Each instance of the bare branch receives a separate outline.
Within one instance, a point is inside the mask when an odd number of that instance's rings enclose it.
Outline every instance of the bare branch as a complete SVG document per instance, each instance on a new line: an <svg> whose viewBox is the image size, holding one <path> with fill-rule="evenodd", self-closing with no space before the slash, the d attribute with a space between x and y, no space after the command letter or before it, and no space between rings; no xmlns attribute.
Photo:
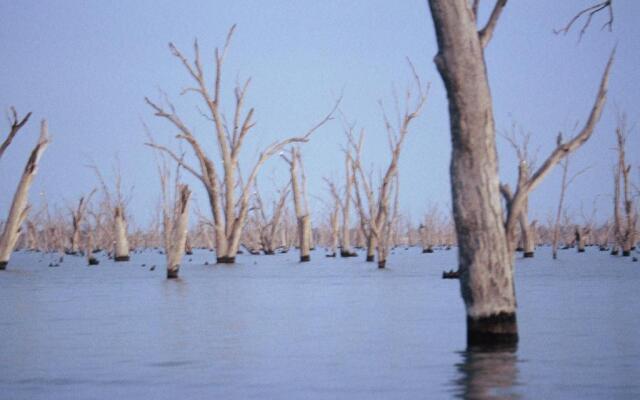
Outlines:
<svg viewBox="0 0 640 400"><path fill-rule="evenodd" d="M554 29L554 33L558 34L562 33L566 35L574 24L583 16L586 15L586 19L579 33L578 41L580 41L590 24L594 15L607 8L609 12L609 20L602 26L602 30L607 27L611 33L614 18L612 4L612 0L606 0L586 8L577 13L567 24L566 26L560 29Z"/></svg>
<svg viewBox="0 0 640 400"><path fill-rule="evenodd" d="M180 157L172 151L164 146L158 144L153 142L148 142L144 144L155 149L166 153L172 158L180 165L189 172L204 183L207 184L203 176L196 171L195 169L184 162L183 157Z"/></svg>
<svg viewBox="0 0 640 400"><path fill-rule="evenodd" d="M0 146L0 160L4 153L18 132L28 121L32 113L30 112L25 115L22 119L19 119L17 112L14 107L10 108L12 114L11 121L11 128L9 133L7 137L4 142Z"/></svg>
<svg viewBox="0 0 640 400"><path fill-rule="evenodd" d="M491 39L501 13L507 2L507 0L496 0L493 10L484 28L479 31L479 35L480 43L484 49L488 44Z"/></svg>

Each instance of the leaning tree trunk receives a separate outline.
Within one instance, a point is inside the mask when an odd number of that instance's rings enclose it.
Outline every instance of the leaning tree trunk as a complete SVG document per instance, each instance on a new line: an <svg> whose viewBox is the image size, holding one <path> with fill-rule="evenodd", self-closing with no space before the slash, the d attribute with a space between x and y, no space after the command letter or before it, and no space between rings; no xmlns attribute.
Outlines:
<svg viewBox="0 0 640 400"><path fill-rule="evenodd" d="M129 247L127 238L126 227L126 220L125 222L123 207L121 206L115 206L115 252L114 259L116 262L129 261Z"/></svg>
<svg viewBox="0 0 640 400"><path fill-rule="evenodd" d="M513 274L514 257L509 249L501 207L492 103L482 46L489 40L477 31L476 20L467 0L429 0L439 48L435 63L447 89L452 142L451 175L453 211L459 248L459 264L461 291L466 307L467 319L467 341L470 346L476 345L517 342L516 303Z"/></svg>
<svg viewBox="0 0 640 400"><path fill-rule="evenodd" d="M182 258L185 253L188 229L188 215L189 201L191 193L187 185L178 185L179 194L176 201L173 218L172 228L170 236L170 243L165 244L166 248L165 251L167 259L167 278L170 279L178 278L178 274Z"/></svg>
<svg viewBox="0 0 640 400"><path fill-rule="evenodd" d="M43 120L41 124L41 131L38 143L32 151L28 160L17 188L12 202L7 220L4 226L4 230L0 239L0 270L5 270L14 249L21 232L21 226L27 216L29 210L28 201L28 192L31 185L36 174L39 160L49 142L47 123Z"/></svg>

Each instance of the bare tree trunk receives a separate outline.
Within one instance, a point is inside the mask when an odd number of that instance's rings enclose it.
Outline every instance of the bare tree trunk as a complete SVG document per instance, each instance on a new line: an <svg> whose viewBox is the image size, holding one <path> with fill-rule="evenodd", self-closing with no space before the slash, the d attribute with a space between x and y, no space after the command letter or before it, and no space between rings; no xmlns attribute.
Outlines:
<svg viewBox="0 0 640 400"><path fill-rule="evenodd" d="M351 168L353 168L349 155L347 154L345 158L345 173L346 177L345 192L345 196L342 208L342 230L341 257L352 257L357 255L352 251L350 241L350 216L351 194L353 183Z"/></svg>
<svg viewBox="0 0 640 400"><path fill-rule="evenodd" d="M536 243L535 239L536 221L529 224L526 216L526 212L523 212L521 215L520 225L521 223L521 231L523 243L523 258L533 258L535 253L535 249Z"/></svg>
<svg viewBox="0 0 640 400"><path fill-rule="evenodd" d="M89 228L86 239L85 251L88 265L98 265L99 261L94 257L93 252L95 248L94 243L93 231Z"/></svg>
<svg viewBox="0 0 640 400"><path fill-rule="evenodd" d="M375 235L371 234L370 234L367 239L367 248L366 261L369 262L373 262L375 259L375 254L377 247L377 241Z"/></svg>
<svg viewBox="0 0 640 400"><path fill-rule="evenodd" d="M41 124L41 132L38 142L32 151L26 165L13 198L13 199L0 241L0 270L5 270L9 260L21 231L21 226L27 216L30 207L28 205L28 192L37 171L38 163L42 154L46 148L50 140L48 134L47 122L43 120Z"/></svg>
<svg viewBox="0 0 640 400"><path fill-rule="evenodd" d="M282 154L282 158L290 165L291 182L293 194L293 200L296 215L299 241L300 257L300 262L306 262L310 261L311 236L311 222L308 209L308 203L306 200L306 181L303 168L300 150L292 146L291 151L290 160ZM302 182L299 182L298 169L300 169L301 179Z"/></svg>
<svg viewBox="0 0 640 400"><path fill-rule="evenodd" d="M500 201L492 101L487 78L483 49L491 36L493 28L505 1L499 1L486 28L478 32L476 26L476 18L466 0L429 0L438 42L439 51L435 58L435 62L444 82L448 95L452 142L451 175L453 212L456 225L459 249L459 266L461 290L467 313L467 341L470 346L476 345L501 343L516 343L518 339L513 268L514 259L508 244Z"/></svg>
<svg viewBox="0 0 640 400"><path fill-rule="evenodd" d="M578 249L578 253L584 253L585 251L585 246L587 238L587 236L589 233L588 229L580 227L581 226L576 225L576 231L575 229L576 237L576 245Z"/></svg>
<svg viewBox="0 0 640 400"><path fill-rule="evenodd" d="M115 231L115 249L114 260L118 262L130 261L129 250L129 246L127 236L127 230L123 207L119 205L115 207L114 215Z"/></svg>
<svg viewBox="0 0 640 400"><path fill-rule="evenodd" d="M33 222L29 220L28 219L26 223L27 227L27 249L32 251L37 250L38 250L37 235L37 231L35 226Z"/></svg>
<svg viewBox="0 0 640 400"><path fill-rule="evenodd" d="M618 125L616 129L618 160L615 173L614 200L614 217L615 235L618 246L622 248L622 256L630 256L632 247L635 247L635 239L637 220L635 201L631 194L629 177L631 169L631 165L626 163L626 142L628 134L626 118L626 114L618 115ZM624 221L621 217L620 212L621 204L625 216Z"/></svg>
<svg viewBox="0 0 640 400"><path fill-rule="evenodd" d="M167 272L167 279L173 279L178 278L178 274L182 258L185 253L185 248L187 240L188 226L189 201L191 193L187 185L180 184L177 188L176 204L174 208L172 226L170 238L170 242L166 244Z"/></svg>

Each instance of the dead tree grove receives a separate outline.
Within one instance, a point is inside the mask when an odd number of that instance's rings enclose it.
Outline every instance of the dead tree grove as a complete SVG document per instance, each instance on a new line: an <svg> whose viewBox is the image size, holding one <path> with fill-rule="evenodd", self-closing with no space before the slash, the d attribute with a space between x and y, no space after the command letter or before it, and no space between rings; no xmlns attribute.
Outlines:
<svg viewBox="0 0 640 400"><path fill-rule="evenodd" d="M253 107L245 114L244 107L245 97L251 81L250 78L234 89L235 105L232 117L228 120L223 116L221 86L224 61L235 29L235 24L229 31L223 48L215 50L215 70L212 88L207 81L204 69L202 65L198 43L194 42L194 59L190 62L173 43L168 44L170 51L182 64L194 82L194 86L185 88L182 94L193 93L201 98L205 106L202 113L213 126L213 135L218 148L222 166L222 177L219 171L220 165L207 152L188 126L176 113L174 106L166 100L168 108L147 98L146 102L153 110L156 116L168 120L178 131L177 139L186 141L192 149L199 164L199 170L191 166L181 157L168 148L154 143L146 144L165 152L202 183L206 191L213 216L216 246L217 263L234 263L240 245L242 232L249 210L249 203L255 180L261 167L268 159L282 151L289 144L308 141L312 133L329 121L339 101L325 117L301 136L296 136L275 142L263 149L249 171L249 175L243 179L240 174L239 158L242 147L247 136L255 125Z"/></svg>

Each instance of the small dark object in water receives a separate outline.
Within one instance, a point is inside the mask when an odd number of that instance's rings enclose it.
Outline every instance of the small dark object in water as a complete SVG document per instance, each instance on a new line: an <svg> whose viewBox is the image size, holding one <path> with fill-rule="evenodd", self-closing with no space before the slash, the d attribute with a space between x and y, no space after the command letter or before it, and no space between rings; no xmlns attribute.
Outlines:
<svg viewBox="0 0 640 400"><path fill-rule="evenodd" d="M610 254L614 256L617 256L619 253L617 249L612 249Z"/></svg>
<svg viewBox="0 0 640 400"><path fill-rule="evenodd" d="M443 271L442 275L442 279L459 279L459 271L449 270L451 271Z"/></svg>
<svg viewBox="0 0 640 400"><path fill-rule="evenodd" d="M64 259L64 258L62 255L59 259L59 263L62 263Z"/></svg>
<svg viewBox="0 0 640 400"><path fill-rule="evenodd" d="M205 261L204 265L209 265L208 261Z"/></svg>
<svg viewBox="0 0 640 400"><path fill-rule="evenodd" d="M632 261L635 262L639 261L638 260L638 258L634 256L633 258L632 256Z"/></svg>
<svg viewBox="0 0 640 400"><path fill-rule="evenodd" d="M176 279L178 278L179 266L177 266L177 268L171 270L167 270L167 279Z"/></svg>
<svg viewBox="0 0 640 400"><path fill-rule="evenodd" d="M358 255L354 252L348 251L342 251L341 249L340 256L343 257L355 257Z"/></svg>
<svg viewBox="0 0 640 400"><path fill-rule="evenodd" d="M449 251L447 250L451 250L451 246L447 246L446 245L445 250Z"/></svg>
<svg viewBox="0 0 640 400"><path fill-rule="evenodd" d="M375 260L375 256L373 255L367 255L366 258L366 262L374 262Z"/></svg>
<svg viewBox="0 0 640 400"><path fill-rule="evenodd" d="M117 256L114 258L115 262L126 262L130 260L130 258L127 254L127 256Z"/></svg>
<svg viewBox="0 0 640 400"><path fill-rule="evenodd" d="M533 258L534 256L534 252L524 252L523 254L523 258Z"/></svg>
<svg viewBox="0 0 640 400"><path fill-rule="evenodd" d="M146 267L146 263L142 263L144 264L141 264L141 267Z"/></svg>
<svg viewBox="0 0 640 400"><path fill-rule="evenodd" d="M220 264L234 264L235 262L235 257L225 256L220 256L222 257L217 257L217 263Z"/></svg>
<svg viewBox="0 0 640 400"><path fill-rule="evenodd" d="M237 254L244 254L244 251L243 250L239 250L238 249Z"/></svg>
<svg viewBox="0 0 640 400"><path fill-rule="evenodd" d="M336 257L336 253L334 252L335 253L327 254L324 256L330 258L334 258Z"/></svg>
<svg viewBox="0 0 640 400"><path fill-rule="evenodd" d="M49 263L49 265L47 266L52 267L59 267L59 264L57 264Z"/></svg>
<svg viewBox="0 0 640 400"><path fill-rule="evenodd" d="M8 265L8 261L0 261L0 270L5 270L7 265Z"/></svg>
<svg viewBox="0 0 640 400"><path fill-rule="evenodd" d="M300 262L309 262L310 260L310 255L301 255L300 258Z"/></svg>
<svg viewBox="0 0 640 400"><path fill-rule="evenodd" d="M89 257L88 264L89 266L98 265L99 263L99 262L96 258L92 257L90 259Z"/></svg>
<svg viewBox="0 0 640 400"><path fill-rule="evenodd" d="M422 250L422 252L423 254L428 253L432 253L434 252L432 248L430 247L428 248L426 248Z"/></svg>
<svg viewBox="0 0 640 400"><path fill-rule="evenodd" d="M599 251L608 251L609 249L605 246L600 246L599 249Z"/></svg>
<svg viewBox="0 0 640 400"><path fill-rule="evenodd" d="M190 259L187 261L191 262L192 260L192 258L188 258Z"/></svg>
<svg viewBox="0 0 640 400"><path fill-rule="evenodd" d="M150 271L154 271L156 267L155 265L152 265L150 269Z"/></svg>

